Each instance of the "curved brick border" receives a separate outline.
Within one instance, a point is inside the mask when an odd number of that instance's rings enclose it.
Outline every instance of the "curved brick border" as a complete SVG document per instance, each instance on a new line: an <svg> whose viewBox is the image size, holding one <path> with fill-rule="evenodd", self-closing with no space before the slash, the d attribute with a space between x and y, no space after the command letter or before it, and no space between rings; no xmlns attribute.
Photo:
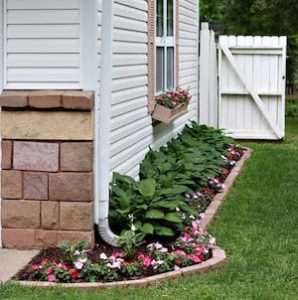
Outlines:
<svg viewBox="0 0 298 300"><path fill-rule="evenodd" d="M173 271L136 280L128 280L115 282L103 283L98 282L94 283L69 283L61 284L45 282L29 281L13 281L24 286L37 287L59 287L66 288L89 289L95 289L113 287L146 287L152 284L156 284L168 280L205 272L215 269L224 265L226 261L226 256L225 251L218 247L214 247L212 250L212 258L200 264L182 268L176 271ZM242 170L245 160L249 158L252 152L250 149L246 149L241 159L237 163L225 181L225 186L221 192L216 195L212 203L207 209L205 213L205 217L202 221L202 227L204 232L212 222L221 204L226 198L236 179Z"/></svg>
<svg viewBox="0 0 298 300"><path fill-rule="evenodd" d="M252 150L248 148L244 148L245 151L243 155L240 160L236 163L236 165L231 171L224 183L224 187L220 193L216 194L213 200L205 212L205 217L202 219L201 224L203 231L206 231L213 221L216 214L220 206L224 201L226 199L229 192L233 186L234 182L241 172L243 167L246 160L251 156Z"/></svg>

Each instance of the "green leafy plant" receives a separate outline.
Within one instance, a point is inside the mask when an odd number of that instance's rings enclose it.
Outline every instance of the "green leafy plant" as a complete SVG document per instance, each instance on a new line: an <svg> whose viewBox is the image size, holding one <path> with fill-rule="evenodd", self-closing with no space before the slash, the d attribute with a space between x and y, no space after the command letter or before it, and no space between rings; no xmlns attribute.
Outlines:
<svg viewBox="0 0 298 300"><path fill-rule="evenodd" d="M128 215L132 214L134 217L134 225L137 231L147 235L155 235L174 237L177 230L179 233L183 226L183 214L190 213L197 216L198 212L190 204L186 203L182 194L190 190L184 186L173 185L169 188L162 189L155 179L148 178L139 182L133 181L129 178L129 182L119 174L115 173L113 179L111 186L111 210L110 217L114 224L118 223L120 228L125 224L130 229L130 222Z"/></svg>
<svg viewBox="0 0 298 300"><path fill-rule="evenodd" d="M80 258L84 258L87 257L83 254L83 250L87 248L88 242L86 241L80 241L74 244L72 244L68 241L66 240L59 244L58 243L58 248L63 249L68 257L72 262L76 261L80 256Z"/></svg>
<svg viewBox="0 0 298 300"><path fill-rule="evenodd" d="M110 218L114 228L119 232L123 227L130 228L129 214L134 214L134 225L137 231L149 236L175 237L180 233L184 225L188 223L190 216L197 217L199 212L209 204L214 191L219 191L222 186L213 181L210 197L206 189L211 183L211 179L221 176L224 168L228 168L229 159L222 159L230 155L228 150L233 140L223 135L222 131L192 122L184 128L177 138L171 140L166 147L162 147L157 151L150 150L140 166L140 179L139 183L130 177L114 173L111 185L111 201ZM203 193L202 197L194 197L194 193Z"/></svg>

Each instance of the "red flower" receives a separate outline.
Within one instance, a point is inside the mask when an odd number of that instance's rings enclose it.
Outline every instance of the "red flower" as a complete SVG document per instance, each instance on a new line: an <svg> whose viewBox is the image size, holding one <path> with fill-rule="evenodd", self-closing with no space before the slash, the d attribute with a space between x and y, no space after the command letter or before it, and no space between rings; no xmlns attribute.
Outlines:
<svg viewBox="0 0 298 300"><path fill-rule="evenodd" d="M71 269L69 270L71 278L76 279L78 276L78 271L75 269Z"/></svg>
<svg viewBox="0 0 298 300"><path fill-rule="evenodd" d="M197 256L193 254L189 254L187 257L187 258L195 263L200 263L201 261L200 257Z"/></svg>
<svg viewBox="0 0 298 300"><path fill-rule="evenodd" d="M44 266L48 261L47 257L46 259L42 260L41 265L43 265Z"/></svg>
<svg viewBox="0 0 298 300"><path fill-rule="evenodd" d="M125 267L129 266L129 263L128 262L124 262L123 261L122 266Z"/></svg>
<svg viewBox="0 0 298 300"><path fill-rule="evenodd" d="M187 233L185 233L182 238L183 240L188 241L191 239L191 235Z"/></svg>
<svg viewBox="0 0 298 300"><path fill-rule="evenodd" d="M31 266L32 270L39 270L40 268L40 266L36 264L34 264Z"/></svg>
<svg viewBox="0 0 298 300"><path fill-rule="evenodd" d="M178 258L175 260L175 264L180 266L183 262L183 259L182 258Z"/></svg>
<svg viewBox="0 0 298 300"><path fill-rule="evenodd" d="M48 275L52 274L55 269L55 266L52 266L47 269L47 273Z"/></svg>
<svg viewBox="0 0 298 300"><path fill-rule="evenodd" d="M144 257L144 253L143 255L142 253L138 255L137 258L139 260L143 260L145 256Z"/></svg>
<svg viewBox="0 0 298 300"><path fill-rule="evenodd" d="M119 258L123 257L123 253L121 251L117 251L113 253L112 256L116 257L114 258Z"/></svg>

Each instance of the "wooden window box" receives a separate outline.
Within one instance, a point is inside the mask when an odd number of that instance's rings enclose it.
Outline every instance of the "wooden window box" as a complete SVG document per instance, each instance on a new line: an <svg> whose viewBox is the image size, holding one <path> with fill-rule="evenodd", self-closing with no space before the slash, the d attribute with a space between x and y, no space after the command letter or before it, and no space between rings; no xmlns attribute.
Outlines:
<svg viewBox="0 0 298 300"><path fill-rule="evenodd" d="M186 103L182 105L173 109L157 104L156 105L152 115L152 118L156 120L160 121L166 124L169 124L174 120L187 112L188 103Z"/></svg>

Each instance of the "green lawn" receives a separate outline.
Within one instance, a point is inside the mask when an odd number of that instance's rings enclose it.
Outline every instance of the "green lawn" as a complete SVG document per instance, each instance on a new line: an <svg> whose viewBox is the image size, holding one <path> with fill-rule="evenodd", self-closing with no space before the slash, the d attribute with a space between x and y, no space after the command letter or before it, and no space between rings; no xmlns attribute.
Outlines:
<svg viewBox="0 0 298 300"><path fill-rule="evenodd" d="M235 186L228 199L221 208L216 221L211 228L210 232L217 237L218 244L225 249L228 255L228 262L226 266L217 271L202 275L172 281L145 289L109 289L101 291L85 292L57 289L47 290L23 288L15 285L6 285L0 286L0 299L140 299L144 300L167 299L240 299L298 299L298 119L287 119L287 137L285 143L251 143L247 145L254 149L253 157L247 162L243 173L237 181Z"/></svg>

